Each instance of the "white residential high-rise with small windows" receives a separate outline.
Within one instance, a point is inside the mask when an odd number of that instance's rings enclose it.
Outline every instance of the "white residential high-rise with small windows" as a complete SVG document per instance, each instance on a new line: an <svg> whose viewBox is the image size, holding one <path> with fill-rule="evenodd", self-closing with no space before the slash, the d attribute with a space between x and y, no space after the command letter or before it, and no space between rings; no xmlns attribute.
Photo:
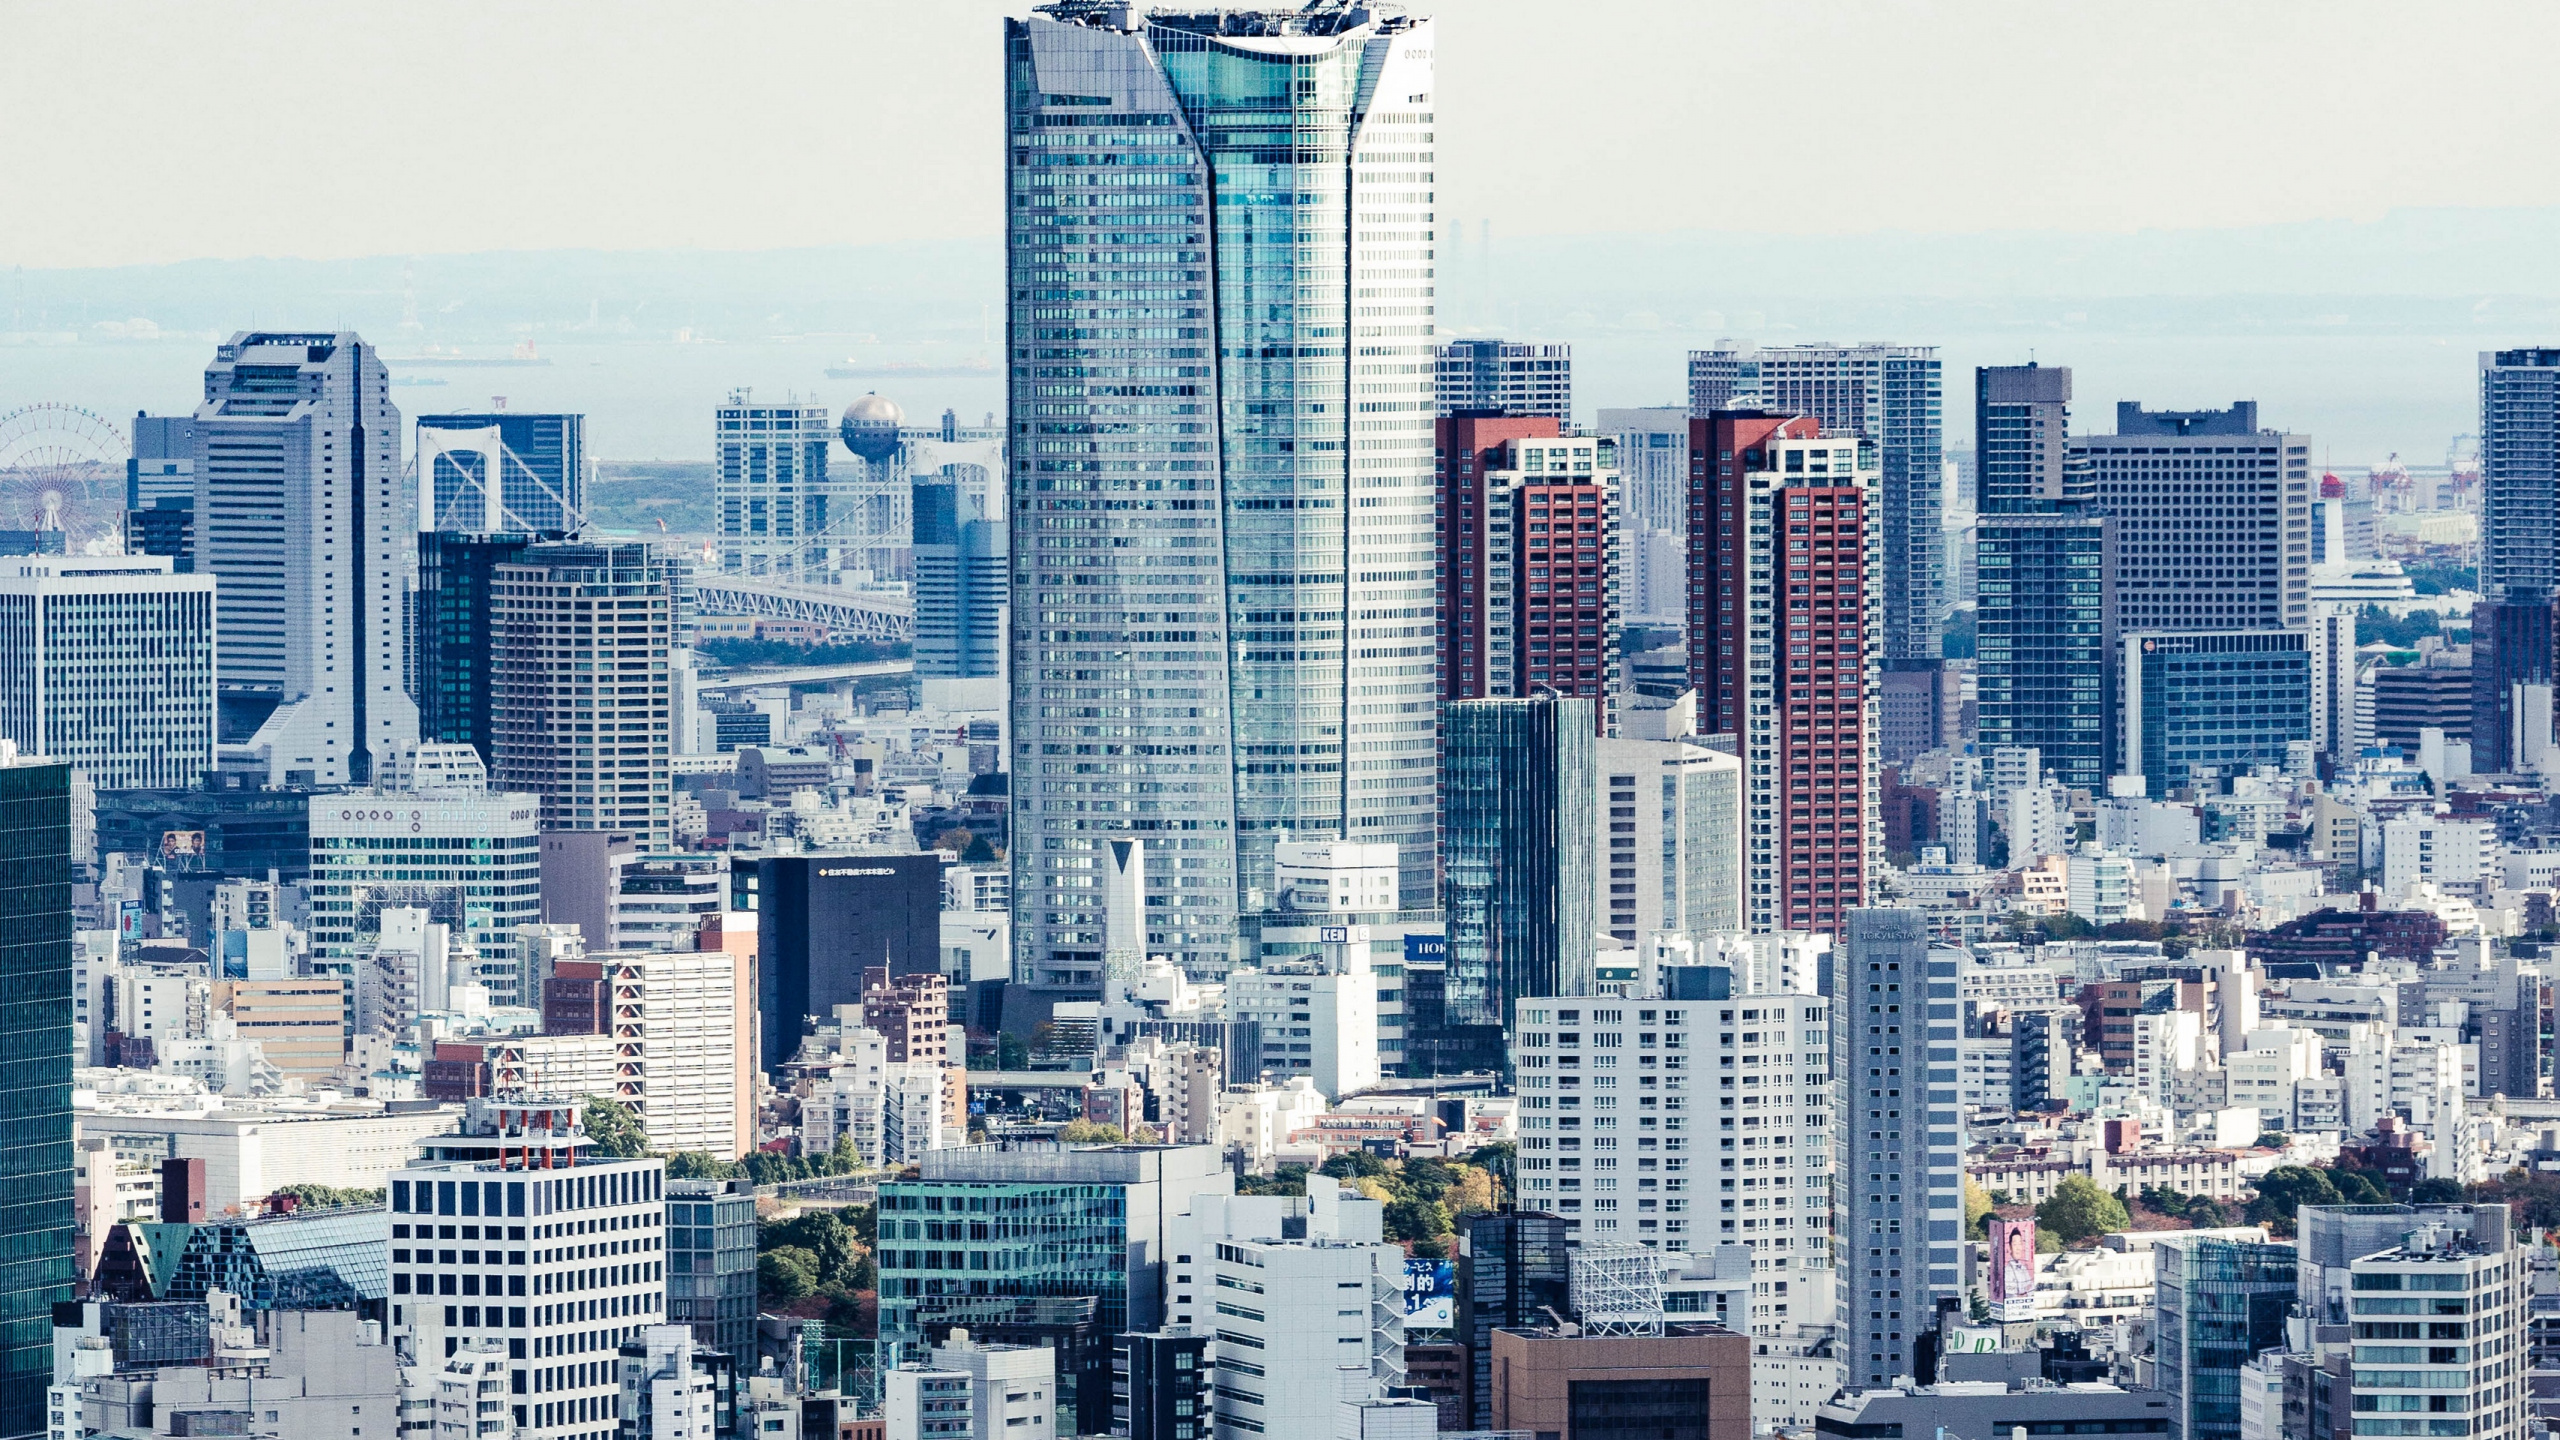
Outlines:
<svg viewBox="0 0 2560 1440"><path fill-rule="evenodd" d="M1608 935L1632 945L1660 930L1678 931L1696 938L1743 930L1742 765L1733 755L1690 742L1698 737L1663 739L1605 738L1596 747L1602 833L1593 839L1605 862L1596 869L1600 891L1594 906Z"/></svg>
<svg viewBox="0 0 2560 1440"><path fill-rule="evenodd" d="M1234 1022L1258 1024L1261 1038L1260 1073L1275 1081L1307 1076L1328 1099L1336 1100L1378 1083L1378 981L1370 963L1370 929L1365 925L1323 927L1320 952L1308 959L1228 972L1226 983L1227 1014Z"/></svg>
<svg viewBox="0 0 2560 1440"><path fill-rule="evenodd" d="M673 849L671 652L675 649L676 605L684 561L649 544L535 544L496 566L492 588L492 782L539 798L544 829L614 831L632 836L641 852Z"/></svg>
<svg viewBox="0 0 2560 1440"><path fill-rule="evenodd" d="M69 763L99 790L195 787L213 766L216 731L215 582L211 575L175 574L167 557L40 555L0 561L0 735L15 741L20 752Z"/></svg>
<svg viewBox="0 0 2560 1440"><path fill-rule="evenodd" d="M1405 1381L1404 1251L1382 1238L1385 1206L1326 1176L1313 1175L1302 1196L1193 1196L1187 1214L1170 1216L1165 1312L1172 1324L1207 1333L1218 1379L1214 1402L1214 1440L1340 1434L1332 1428L1345 1390L1374 1396Z"/></svg>
<svg viewBox="0 0 2560 1440"><path fill-rule="evenodd" d="M742 1063L751 1052L743 1016L752 1014L752 997L745 995L739 958L726 952L685 950L598 955L609 991L609 1023L621 1073L619 1091L640 1117L652 1148L666 1152L705 1152L727 1161L753 1147L753 1079Z"/></svg>
<svg viewBox="0 0 2560 1440"><path fill-rule="evenodd" d="M2399 1245L2350 1261L2349 1293L2355 1332L2352 1406L2363 1434L2367 1415L2390 1419L2393 1434L2438 1433L2517 1440L2528 1432L2525 1380L2528 1303L2534 1287L2527 1272L2527 1251L2515 1242L2509 1206L2475 1206L2467 1232L2454 1216L2429 1221L2421 1210Z"/></svg>
<svg viewBox="0 0 2560 1440"><path fill-rule="evenodd" d="M1809 993L1741 994L1747 970L1730 970L1730 998L1717 1000L1600 997L1523 999L1516 1056L1520 1106L1519 1188L1523 1207L1561 1215L1579 1242L1627 1242L1701 1255L1729 1242L1750 1250L1755 1278L1752 1333L1769 1336L1832 1320L1828 999ZM1683 968L1663 972L1660 989L1678 990Z"/></svg>

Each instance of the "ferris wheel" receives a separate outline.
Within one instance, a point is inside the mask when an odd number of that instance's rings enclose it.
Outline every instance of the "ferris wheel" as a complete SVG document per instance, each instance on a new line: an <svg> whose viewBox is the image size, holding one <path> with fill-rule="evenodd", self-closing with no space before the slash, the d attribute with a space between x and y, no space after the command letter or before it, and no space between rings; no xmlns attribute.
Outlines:
<svg viewBox="0 0 2560 1440"><path fill-rule="evenodd" d="M131 453L127 432L113 421L82 408L54 401L24 406L0 415L0 529L61 531L67 548L75 552L86 542L123 533L124 466Z"/></svg>

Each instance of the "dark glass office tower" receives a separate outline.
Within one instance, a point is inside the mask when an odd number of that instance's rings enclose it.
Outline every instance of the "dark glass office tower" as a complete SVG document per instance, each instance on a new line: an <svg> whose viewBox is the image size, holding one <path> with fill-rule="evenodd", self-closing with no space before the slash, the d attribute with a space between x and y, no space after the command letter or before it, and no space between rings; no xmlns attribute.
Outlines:
<svg viewBox="0 0 2560 1440"><path fill-rule="evenodd" d="M2032 365L1977 368L1975 389L1978 744L1984 753L2005 746L2035 747L2045 770L2063 784L2103 794L2112 762L2110 671L2114 639L2114 531L2104 517L2085 507L2087 487L2071 467L2068 434L2071 369Z"/></svg>
<svg viewBox="0 0 2560 1440"><path fill-rule="evenodd" d="M1199 1440L1212 1432L1208 1332L1176 1328L1161 1331L1124 1333L1115 1340L1110 1416L1111 1432L1135 1440Z"/></svg>
<svg viewBox="0 0 2560 1440"><path fill-rule="evenodd" d="M2143 776L2154 799L2190 783L2197 769L2209 768L2218 776L2244 774L2257 765L2284 765L2289 743L2310 740L2311 634L2303 629L2235 632L2140 634L2127 636L2119 670L2123 691L2120 711L2127 736L2122 774Z"/></svg>
<svg viewBox="0 0 2560 1440"><path fill-rule="evenodd" d="M2520 738L2516 726L2526 713L2517 686L2551 684L2554 676L2555 606L2549 598L2528 592L2522 600L2487 600L2473 607L2470 675L2472 770L2479 775L2522 771L2524 759L2514 742Z"/></svg>
<svg viewBox="0 0 2560 1440"><path fill-rule="evenodd" d="M471 534L427 531L419 534L419 579L415 603L418 677L414 688L421 740L473 744L485 766L495 767L493 664L492 586L497 566L517 558L538 539L555 538L524 533Z"/></svg>
<svg viewBox="0 0 2560 1440"><path fill-rule="evenodd" d="M922 855L821 855L733 857L731 909L754 911L758 918L757 1002L762 1016L762 1066L772 1071L797 1051L810 1017L830 1017L834 1006L861 1003L864 970L885 965L892 981L910 974L940 974L939 924L942 858L930 852Z"/></svg>
<svg viewBox="0 0 2560 1440"><path fill-rule="evenodd" d="M1549 1325L1571 1313L1569 1259L1572 1243L1565 1220L1550 1213L1501 1211L1480 1214L1461 1222L1455 1282L1455 1339L1469 1349L1469 1380L1465 1400L1468 1430L1485 1430L1492 1425L1492 1334L1496 1328Z"/></svg>
<svg viewBox="0 0 2560 1440"><path fill-rule="evenodd" d="M52 1379L52 1305L72 1298L73 1244L71 863L69 766L18 759L13 750L0 755L0 1437L40 1436L47 1432L46 1390Z"/></svg>
<svg viewBox="0 0 2560 1440"><path fill-rule="evenodd" d="M2107 669L2114 647L2110 527L2102 516L2074 514L1985 514L1977 522L1977 681L1979 746L1984 754L2006 745L2038 748L2044 768L2058 783L2103 794L2109 769Z"/></svg>
<svg viewBox="0 0 2560 1440"><path fill-rule="evenodd" d="M1583 993L1596 968L1597 755L1591 699L1548 697L1460 701L1445 707L1442 778L1448 968L1442 1005L1449 1023L1509 1026L1513 1003L1522 997Z"/></svg>

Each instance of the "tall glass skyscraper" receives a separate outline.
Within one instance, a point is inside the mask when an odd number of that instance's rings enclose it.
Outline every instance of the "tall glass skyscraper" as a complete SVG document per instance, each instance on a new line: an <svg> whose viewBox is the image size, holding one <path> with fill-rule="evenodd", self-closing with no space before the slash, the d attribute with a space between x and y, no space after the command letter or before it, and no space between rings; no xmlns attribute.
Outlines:
<svg viewBox="0 0 2560 1440"><path fill-rule="evenodd" d="M2115 757L2110 728L2116 573L2111 522L2086 505L2087 487L2071 468L2067 433L2072 370L2031 365L1977 368L1975 389L1978 742L1983 751L2012 746L2036 748L2046 769L2062 784L2102 794Z"/></svg>
<svg viewBox="0 0 2560 1440"><path fill-rule="evenodd" d="M0 1238L0 1437L46 1434L46 1389L52 1380L52 1306L72 1296L73 1269L71 804L68 765L19 759L13 750L0 750L0 914L8 917L0 932Z"/></svg>
<svg viewBox="0 0 2560 1440"><path fill-rule="evenodd" d="M1150 867L1146 945L1199 973L1221 973L1230 960L1242 893L1271 884L1275 841L1330 836L1400 846L1403 893L1426 906L1434 893L1433 414L1435 403L1432 34L1429 22L1361 7L1153 14L1078 0L1006 24L1011 478L1016 539L1011 661L1016 927L1031 986L1055 993L1099 985L1103 948L1102 837L1141 833L1164 863Z"/></svg>
<svg viewBox="0 0 2560 1440"><path fill-rule="evenodd" d="M1981 515L1976 527L1978 743L1984 753L2011 745L2037 748L2044 768L2061 784L2102 794L2112 761L2106 726L2111 713L2107 679L2114 652L2111 531L2105 517L2085 514L2002 514Z"/></svg>
<svg viewBox="0 0 2560 1440"><path fill-rule="evenodd" d="M1549 697L1469 700L1449 705L1442 781L1447 865L1445 1023L1509 1027L1513 1003L1523 997L1588 993L1596 968L1598 779L1593 700Z"/></svg>

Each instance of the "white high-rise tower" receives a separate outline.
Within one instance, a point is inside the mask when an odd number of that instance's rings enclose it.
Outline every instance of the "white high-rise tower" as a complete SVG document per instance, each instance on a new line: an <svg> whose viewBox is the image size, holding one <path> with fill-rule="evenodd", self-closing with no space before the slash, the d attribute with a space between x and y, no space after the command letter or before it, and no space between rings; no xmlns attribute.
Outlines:
<svg viewBox="0 0 2560 1440"><path fill-rule="evenodd" d="M354 333L240 332L218 348L195 419L196 566L217 578L218 691L227 760L264 766L271 785L364 785L398 751L417 740L418 712L407 691L407 618L415 540L402 478L401 416L388 397L388 375L377 352Z"/></svg>

